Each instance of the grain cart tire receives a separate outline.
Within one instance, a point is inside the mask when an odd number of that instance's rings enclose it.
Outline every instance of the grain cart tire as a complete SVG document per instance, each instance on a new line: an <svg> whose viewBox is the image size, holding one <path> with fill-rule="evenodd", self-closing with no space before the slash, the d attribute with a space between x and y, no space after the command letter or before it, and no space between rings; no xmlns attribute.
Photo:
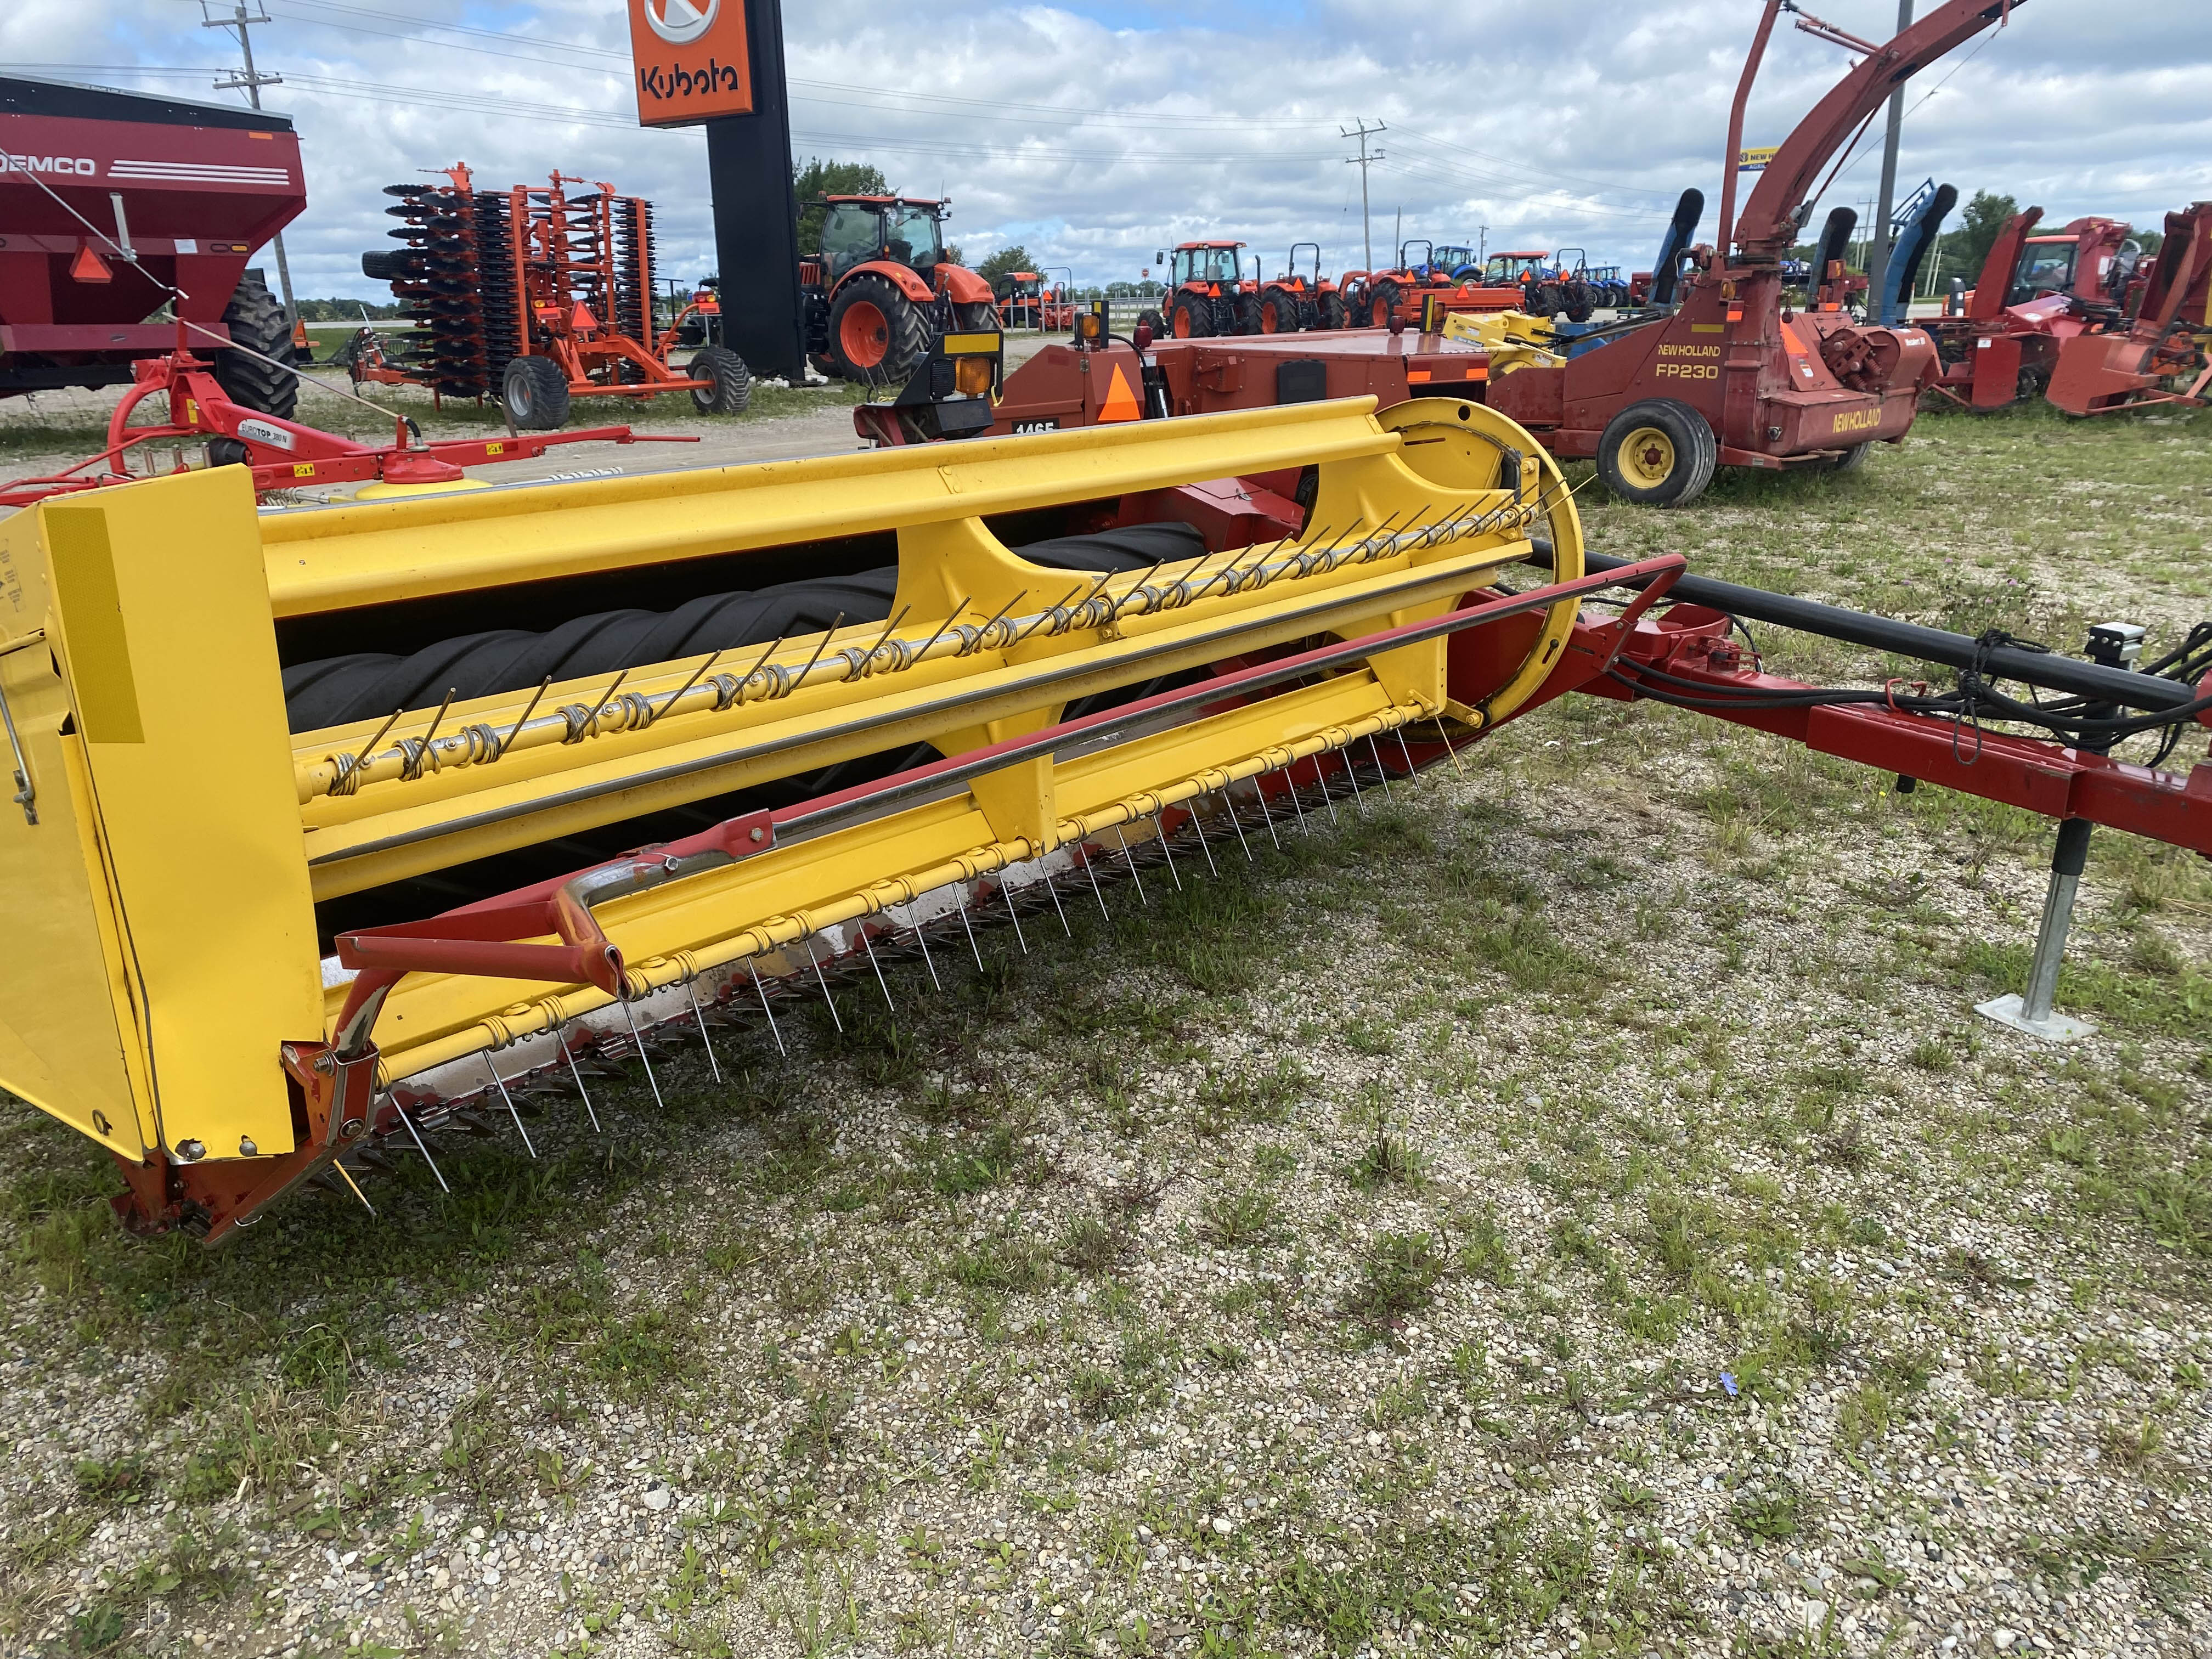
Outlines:
<svg viewBox="0 0 2212 1659"><path fill-rule="evenodd" d="M1343 329L1346 324L1346 308L1342 295L1336 294L1326 294L1318 300L1317 325L1320 329L1332 331Z"/></svg>
<svg viewBox="0 0 2212 1659"><path fill-rule="evenodd" d="M902 386L929 349L928 328L920 308L884 276L862 271L846 279L832 304L829 321L829 351L839 375L848 380L876 385Z"/></svg>
<svg viewBox="0 0 2212 1659"><path fill-rule="evenodd" d="M1386 280L1376 283L1362 295L1364 325L1382 329L1388 329L1398 307L1401 289L1396 283Z"/></svg>
<svg viewBox="0 0 2212 1659"><path fill-rule="evenodd" d="M1290 333L1299 331L1301 325L1300 309L1297 296L1286 290L1276 289L1269 292L1261 300L1259 312L1259 331L1263 334Z"/></svg>
<svg viewBox="0 0 2212 1659"><path fill-rule="evenodd" d="M503 373L501 396L505 416L518 430L553 430L563 426L569 413L570 395L568 380L556 362L542 356L513 357Z"/></svg>
<svg viewBox="0 0 2212 1659"><path fill-rule="evenodd" d="M1612 418L1601 436L1596 457L1598 471L1610 489L1622 500L1642 505L1680 506L1693 501L1711 483L1717 463L1717 443L1705 418L1687 405L1674 399L1650 399L1633 404Z"/></svg>
<svg viewBox="0 0 2212 1659"><path fill-rule="evenodd" d="M690 396L696 410L708 414L738 415L744 412L749 404L751 384L749 368L737 354L720 346L704 346L696 352L689 362L688 377L709 382L707 386L692 389Z"/></svg>
<svg viewBox="0 0 2212 1659"><path fill-rule="evenodd" d="M241 408L289 420L295 413L298 394L298 376L279 365L292 360L293 339L282 307L270 293L259 270L249 270L243 276L222 316L232 340L245 349L217 349L213 354L215 377L226 396Z"/></svg>
<svg viewBox="0 0 2212 1659"><path fill-rule="evenodd" d="M1217 333L1211 301L1204 295L1179 295L1172 305L1170 333L1176 338L1209 337Z"/></svg>

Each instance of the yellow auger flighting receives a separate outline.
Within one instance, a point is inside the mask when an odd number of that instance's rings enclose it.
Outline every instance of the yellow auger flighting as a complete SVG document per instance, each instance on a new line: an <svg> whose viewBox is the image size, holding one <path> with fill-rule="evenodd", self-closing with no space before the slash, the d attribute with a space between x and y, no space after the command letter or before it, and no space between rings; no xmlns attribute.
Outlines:
<svg viewBox="0 0 2212 1659"><path fill-rule="evenodd" d="M243 471L215 468L51 503L0 525L0 683L20 796L0 825L0 1084L112 1148L129 1180L129 1224L220 1237L295 1184L374 1146L433 1158L432 1131L472 1103L507 1115L525 1079L588 1092L589 1059L651 1053L650 1030L708 1036L716 1006L772 1019L779 987L875 967L879 949L951 944L978 922L1298 813L1367 772L1412 769L1524 703L1559 660L1587 591L1575 509L1544 452L1503 418L1466 405L1376 415L1364 400L926 449L259 513ZM1553 582L1515 599L1492 590L1536 537L1550 544Z"/></svg>

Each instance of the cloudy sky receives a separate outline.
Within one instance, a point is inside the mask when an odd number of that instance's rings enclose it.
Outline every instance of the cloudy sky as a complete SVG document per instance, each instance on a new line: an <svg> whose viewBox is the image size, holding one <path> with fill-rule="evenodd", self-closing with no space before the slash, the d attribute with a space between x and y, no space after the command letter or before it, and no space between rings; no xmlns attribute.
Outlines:
<svg viewBox="0 0 2212 1659"><path fill-rule="evenodd" d="M1455 1L1423 7L1355 0L1213 0L1201 5L1092 0L1052 7L959 0L784 0L796 155L874 161L902 192L952 198L951 233L972 261L1011 240L1086 282L1135 276L1161 244L1198 235L1237 235L1262 251L1272 270L1292 240L1319 240L1328 270L1362 264L1359 174L1340 128L1382 123L1369 179L1376 253L1386 255L1395 234L1500 247L1586 246L1594 263L1645 266L1679 191L1696 184L1716 203L1727 110L1759 0ZM264 98L295 118L307 157L310 205L288 240L297 292L382 297L359 273L359 251L385 244L382 185L462 159L487 183L535 182L556 167L648 196L659 204L663 273L689 278L714 268L701 136L635 127L623 0L264 0L270 22L254 30L259 65L287 77ZM1923 75L1911 91L1900 175L2010 193L2058 219L2094 210L2155 226L2165 210L2212 194L2212 6L2204 0L2021 0L2016 19ZM238 61L230 33L202 27L199 0L5 0L0 6L0 65L10 71L222 100L210 81ZM1776 143L1852 61L1841 50L1780 32L1753 103L1747 143ZM1881 40L1893 30L1898 0L1818 0L1820 14L1853 33ZM1844 168L1824 206L1871 198L1879 169L1878 132Z"/></svg>

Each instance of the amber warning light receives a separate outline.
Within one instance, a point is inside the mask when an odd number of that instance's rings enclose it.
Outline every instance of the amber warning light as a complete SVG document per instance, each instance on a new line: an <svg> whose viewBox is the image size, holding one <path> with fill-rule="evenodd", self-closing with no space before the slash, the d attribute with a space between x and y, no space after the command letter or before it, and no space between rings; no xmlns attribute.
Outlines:
<svg viewBox="0 0 2212 1659"><path fill-rule="evenodd" d="M750 113L754 110L744 0L628 0L640 123L650 126L685 125L720 116Z"/></svg>

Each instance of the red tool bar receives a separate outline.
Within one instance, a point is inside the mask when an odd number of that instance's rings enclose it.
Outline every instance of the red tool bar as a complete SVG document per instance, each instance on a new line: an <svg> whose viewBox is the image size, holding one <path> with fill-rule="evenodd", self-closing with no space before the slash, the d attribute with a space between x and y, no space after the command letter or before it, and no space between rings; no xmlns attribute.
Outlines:
<svg viewBox="0 0 2212 1659"><path fill-rule="evenodd" d="M1696 711L1802 743L1809 748L1907 777L2021 807L2054 819L2079 818L2212 856L2212 764L2197 764L2186 775L2150 769L2046 740L1978 729L1970 724L1869 704L1756 708L1701 706ZM1728 619L1700 607L1680 606L1666 617L1640 622L1621 652L1622 678L1598 677L1577 688L1597 696L1636 702L1634 665L1647 664L1678 678L1714 688L1717 700L1747 694L1796 695L1819 688L1751 668L1728 636ZM1654 685L1653 690L1698 695L1687 688Z"/></svg>

